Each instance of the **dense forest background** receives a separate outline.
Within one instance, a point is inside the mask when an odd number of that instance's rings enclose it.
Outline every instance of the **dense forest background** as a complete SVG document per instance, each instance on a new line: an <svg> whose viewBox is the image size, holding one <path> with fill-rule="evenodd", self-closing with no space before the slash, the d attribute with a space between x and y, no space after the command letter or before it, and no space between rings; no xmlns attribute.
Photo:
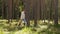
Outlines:
<svg viewBox="0 0 60 34"><path fill-rule="evenodd" d="M12 5L13 3L12 12L13 16L12 17L16 19L20 17L21 16L18 16L22 10L24 5L25 4L21 1L23 0L20 0L16 1L18 0L13 0ZM0 0L0 18L4 18L6 19L6 18L8 14L7 11L8 13L8 7L7 2L8 4L7 0L2 1L4 0ZM58 15L60 19L60 0L58 0ZM44 0L46 1L45 5L47 6L45 7L48 7L50 2L49 3L50 0ZM51 10L50 9L52 15L53 14L54 14L53 10L54 9L50 8ZM46 10L45 10L46 12L48 11ZM52 17L54 15L50 16ZM32 11L31 8L30 10ZM32 2L32 1L31 0L31 2ZM51 2L52 2L53 1L51 1ZM32 4L31 3L31 5L32 5ZM49 10L49 9L48 8L48 10ZM3 13L3 11L4 11L4 12ZM31 15L32 15L32 14L31 13ZM4 14L4 17L3 16Z"/></svg>
<svg viewBox="0 0 60 34"><path fill-rule="evenodd" d="M12 11L13 17L12 15L13 19L17 19L17 16L19 18L18 14L19 16L20 12L21 10L22 12L22 5L23 7L22 2L23 1L18 0L17 2L17 0L13 0L12 3L13 4L12 7ZM0 0L0 18L6 19L8 15L8 0Z"/></svg>

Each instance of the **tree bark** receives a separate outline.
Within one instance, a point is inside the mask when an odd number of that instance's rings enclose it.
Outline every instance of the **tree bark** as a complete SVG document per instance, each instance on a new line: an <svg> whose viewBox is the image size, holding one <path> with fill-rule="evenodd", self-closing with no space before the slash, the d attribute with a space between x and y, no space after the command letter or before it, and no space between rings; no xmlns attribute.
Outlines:
<svg viewBox="0 0 60 34"><path fill-rule="evenodd" d="M54 21L55 25L59 24L58 23L58 0L54 0L53 3L54 1L54 12L55 10Z"/></svg>
<svg viewBox="0 0 60 34"><path fill-rule="evenodd" d="M8 0L8 24L12 19L12 0Z"/></svg>
<svg viewBox="0 0 60 34"><path fill-rule="evenodd" d="M30 1L29 0L25 0L24 2L25 14L25 18L27 22L27 25L29 28L30 24L30 11L29 13L30 7Z"/></svg>
<svg viewBox="0 0 60 34"><path fill-rule="evenodd" d="M2 0L2 18L4 18L4 3L5 5L4 1L5 0Z"/></svg>

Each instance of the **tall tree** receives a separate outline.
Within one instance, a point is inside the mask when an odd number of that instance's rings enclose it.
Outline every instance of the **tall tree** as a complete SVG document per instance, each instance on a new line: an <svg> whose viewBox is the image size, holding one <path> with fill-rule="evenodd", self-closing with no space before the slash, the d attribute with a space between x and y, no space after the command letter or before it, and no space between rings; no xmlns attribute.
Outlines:
<svg viewBox="0 0 60 34"><path fill-rule="evenodd" d="M25 12L25 18L27 22L27 26L31 25L30 24L30 17L29 19L30 15L30 11L29 13L30 7L30 1L28 0L23 0L24 4Z"/></svg>
<svg viewBox="0 0 60 34"><path fill-rule="evenodd" d="M9 23L12 19L12 0L8 0L8 21Z"/></svg>
<svg viewBox="0 0 60 34"><path fill-rule="evenodd" d="M2 0L2 18L4 18L4 4L5 6L4 0Z"/></svg>
<svg viewBox="0 0 60 34"><path fill-rule="evenodd" d="M41 13L40 15L41 12L40 3L41 0L37 0L37 10L36 8L37 12L37 20L40 20Z"/></svg>
<svg viewBox="0 0 60 34"><path fill-rule="evenodd" d="M44 20L45 23L45 0L41 0L41 19Z"/></svg>
<svg viewBox="0 0 60 34"><path fill-rule="evenodd" d="M37 26L37 0L33 0L33 10L34 14L33 12L34 20L34 26Z"/></svg>
<svg viewBox="0 0 60 34"><path fill-rule="evenodd" d="M55 15L54 16L54 23L57 24L58 24L58 0L53 0L54 4L53 6L54 6Z"/></svg>
<svg viewBox="0 0 60 34"><path fill-rule="evenodd" d="M19 17L19 10L20 12L19 7L19 1L21 0L16 0L15 7L15 12L16 10L15 14L16 13L15 15L18 20Z"/></svg>

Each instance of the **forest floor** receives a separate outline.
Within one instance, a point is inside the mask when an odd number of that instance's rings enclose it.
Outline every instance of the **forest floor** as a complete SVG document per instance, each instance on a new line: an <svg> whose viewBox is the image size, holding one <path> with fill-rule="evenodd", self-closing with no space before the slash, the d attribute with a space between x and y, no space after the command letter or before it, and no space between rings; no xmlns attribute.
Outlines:
<svg viewBox="0 0 60 34"><path fill-rule="evenodd" d="M32 25L34 24L33 21L30 21L30 25L31 23L30 27L27 27L23 25L21 25L22 27L16 25L16 23L19 23L15 20L14 19L12 23L7 23L6 24L7 20L0 20L0 34L60 34L60 24L55 26L54 25L51 21L51 23L41 23L41 21L38 21L38 25L35 27ZM46 22L47 22L47 21L46 20Z"/></svg>

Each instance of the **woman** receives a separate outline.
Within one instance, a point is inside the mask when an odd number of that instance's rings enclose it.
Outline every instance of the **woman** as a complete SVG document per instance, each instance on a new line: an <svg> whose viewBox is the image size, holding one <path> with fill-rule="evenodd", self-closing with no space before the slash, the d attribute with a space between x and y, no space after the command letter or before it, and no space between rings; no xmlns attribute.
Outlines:
<svg viewBox="0 0 60 34"><path fill-rule="evenodd" d="M25 18L25 12L24 9L21 13L21 18L19 19L22 19L18 22L21 24L27 25L27 22Z"/></svg>

